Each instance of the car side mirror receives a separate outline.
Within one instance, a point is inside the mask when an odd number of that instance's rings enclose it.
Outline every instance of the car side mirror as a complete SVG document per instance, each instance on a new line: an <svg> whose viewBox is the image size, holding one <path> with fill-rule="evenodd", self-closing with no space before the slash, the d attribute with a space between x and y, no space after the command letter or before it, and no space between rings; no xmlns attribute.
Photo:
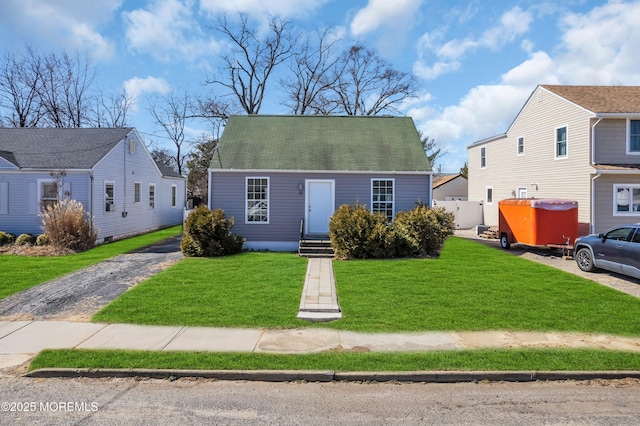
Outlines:
<svg viewBox="0 0 640 426"><path fill-rule="evenodd" d="M599 235L598 233L598 237L604 242L606 239L606 235L602 233L600 233Z"/></svg>

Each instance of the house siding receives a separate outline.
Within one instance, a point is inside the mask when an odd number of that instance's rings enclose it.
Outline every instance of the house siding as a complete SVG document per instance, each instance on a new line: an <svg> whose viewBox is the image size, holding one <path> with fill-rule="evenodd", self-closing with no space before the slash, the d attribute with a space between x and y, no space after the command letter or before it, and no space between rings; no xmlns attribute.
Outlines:
<svg viewBox="0 0 640 426"><path fill-rule="evenodd" d="M37 197L39 181L50 181L54 180L49 172L23 172L11 171L7 172L0 172L0 182L6 182L8 191L7 198L8 214L0 214L0 230L16 235L26 233L37 235L42 234L42 222L40 214L41 211ZM67 171L63 179L63 186L70 190L70 197L82 203L86 210L89 204L88 195L89 177L89 172L79 172Z"/></svg>
<svg viewBox="0 0 640 426"><path fill-rule="evenodd" d="M108 238L120 238L182 223L186 192L184 179L168 179L161 176L142 141L131 134L128 138L135 138L135 149L133 153L130 152L129 140L123 140L95 166L93 174L92 205L91 211L94 217L94 222L99 231L99 241ZM104 182L114 182L114 201L115 211L105 212ZM151 183L155 184L155 209L149 208L149 187ZM176 207L171 208L171 185L176 185L177 189ZM140 203L134 203L134 184L140 182Z"/></svg>
<svg viewBox="0 0 640 426"><path fill-rule="evenodd" d="M603 232L612 227L617 225L640 222L640 212L618 215L614 211L614 197L613 193L614 185L626 184L633 185L640 185L640 175L630 175L607 174L599 176L594 182L595 192L596 196L595 207L594 233L598 233Z"/></svg>
<svg viewBox="0 0 640 426"><path fill-rule="evenodd" d="M335 180L335 207L345 204L361 203L369 207L371 196L371 178L394 179L395 212L412 209L418 200L430 204L429 174L361 173L300 172L247 171L237 172L210 170L210 190L209 197L211 209L221 208L228 217L233 217L235 222L233 232L246 238L248 242L276 242L297 243L300 235L300 223L305 217L305 195L299 192L299 185L304 184L306 179ZM269 224L245 223L246 177L268 177L270 181L269 196Z"/></svg>
<svg viewBox="0 0 640 426"><path fill-rule="evenodd" d="M585 230L590 220L590 173L594 171L590 164L590 119L594 116L590 112L540 87L531 96L504 137L470 146L468 150L469 184L469 200L484 202L484 224L495 226L498 224L498 202L503 199L516 197L520 188L526 188L528 198L565 198L579 201L579 221ZM565 158L555 158L555 129L567 126L568 154ZM517 141L523 135L525 139L524 155L517 155ZM486 168L480 168L480 147L486 147ZM486 198L486 187L493 187L493 204L488 204Z"/></svg>
<svg viewBox="0 0 640 426"><path fill-rule="evenodd" d="M453 198L466 200L468 197L468 183L466 178L460 176L433 189L433 200L445 201L449 197Z"/></svg>
<svg viewBox="0 0 640 426"><path fill-rule="evenodd" d="M624 119L604 119L595 125L595 164L627 164L637 162L637 156L630 157L626 153L626 149L627 141L626 136L627 130L627 121Z"/></svg>

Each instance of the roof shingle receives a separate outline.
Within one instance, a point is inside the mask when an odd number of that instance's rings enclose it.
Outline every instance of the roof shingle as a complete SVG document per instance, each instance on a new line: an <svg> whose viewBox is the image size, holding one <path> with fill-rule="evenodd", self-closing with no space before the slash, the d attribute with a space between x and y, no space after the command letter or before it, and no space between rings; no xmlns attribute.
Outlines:
<svg viewBox="0 0 640 426"><path fill-rule="evenodd" d="M559 85L542 85L540 86L558 95L595 113L640 113L640 86L581 86Z"/></svg>
<svg viewBox="0 0 640 426"><path fill-rule="evenodd" d="M274 170L374 171L432 171L412 119L407 117L355 116L296 116L252 115L230 117L211 164L213 169Z"/></svg>
<svg viewBox="0 0 640 426"><path fill-rule="evenodd" d="M134 129L130 128L0 128L0 156L20 168L39 169L90 169L129 133Z"/></svg>

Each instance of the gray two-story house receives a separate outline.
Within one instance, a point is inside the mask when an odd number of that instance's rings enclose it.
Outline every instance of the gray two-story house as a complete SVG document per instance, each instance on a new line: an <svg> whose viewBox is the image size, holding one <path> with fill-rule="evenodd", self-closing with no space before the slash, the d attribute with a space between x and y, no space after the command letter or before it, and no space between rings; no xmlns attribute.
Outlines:
<svg viewBox="0 0 640 426"><path fill-rule="evenodd" d="M579 233L601 232L617 224L640 222L640 86L575 86L541 85L535 89L518 114L506 133L475 142L468 147L469 200L482 201L484 205L484 220L487 225L498 225L498 201L508 198L562 198L579 201Z"/></svg>

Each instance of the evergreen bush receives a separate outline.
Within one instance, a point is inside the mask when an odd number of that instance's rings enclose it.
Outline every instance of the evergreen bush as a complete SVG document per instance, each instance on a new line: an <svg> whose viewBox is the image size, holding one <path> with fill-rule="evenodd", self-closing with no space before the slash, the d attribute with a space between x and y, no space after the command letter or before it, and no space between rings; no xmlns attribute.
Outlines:
<svg viewBox="0 0 640 426"><path fill-rule="evenodd" d="M185 220L183 238L181 245L181 250L185 256L194 257L212 257L228 255L238 253L242 250L242 246L245 240L240 236L231 233L231 229L234 224L233 218L226 218L224 213L220 208L212 211L205 206L201 205L194 209Z"/></svg>

